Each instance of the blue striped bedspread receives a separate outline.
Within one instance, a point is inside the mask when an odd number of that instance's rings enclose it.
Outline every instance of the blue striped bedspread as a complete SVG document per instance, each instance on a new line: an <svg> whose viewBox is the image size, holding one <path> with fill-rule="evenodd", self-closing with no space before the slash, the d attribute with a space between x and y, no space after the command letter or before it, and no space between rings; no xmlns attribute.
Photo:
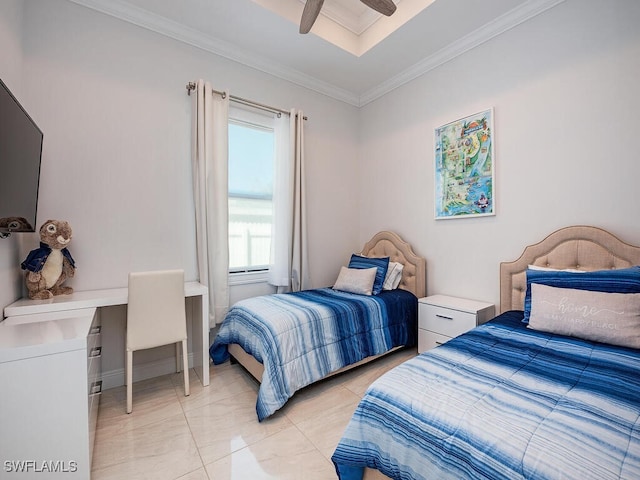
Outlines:
<svg viewBox="0 0 640 480"><path fill-rule="evenodd" d="M258 395L256 409L260 421L276 412L298 390L345 366L350 365L372 355L382 354L397 346L415 345L417 332L417 299L412 293L402 290L385 291L376 296L364 296L324 288L293 293L268 295L240 301L229 310L210 349L210 356L215 364L220 364L229 358L227 345L237 343L265 367Z"/></svg>
<svg viewBox="0 0 640 480"><path fill-rule="evenodd" d="M371 385L355 412L332 457L341 480L362 479L363 467L375 468L393 479L509 479L598 479L640 479L640 351L590 342L531 330L521 323L522 312L507 312L488 323L402 364L381 377Z"/></svg>

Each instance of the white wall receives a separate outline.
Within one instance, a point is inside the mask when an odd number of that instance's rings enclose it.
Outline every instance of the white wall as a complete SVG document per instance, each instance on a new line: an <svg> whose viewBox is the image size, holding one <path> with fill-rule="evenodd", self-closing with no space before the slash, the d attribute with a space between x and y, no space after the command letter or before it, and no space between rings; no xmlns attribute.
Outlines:
<svg viewBox="0 0 640 480"><path fill-rule="evenodd" d="M0 5L0 77L20 102L27 108L27 103L23 97L21 89L22 71L22 56L23 6L21 0L3 0ZM21 261L19 253L20 235L15 234L6 239L0 239L0 307L8 304L21 297L22 279L19 266Z"/></svg>
<svg viewBox="0 0 640 480"><path fill-rule="evenodd" d="M344 232L328 246L329 253L340 252L343 244L357 237L347 229L356 216L356 206L343 208L348 193L341 194L333 187L335 171L345 172L346 181L353 176L357 146L357 110L268 75L63 0L27 2L24 68L24 89L34 105L33 112L45 134L39 223L50 217L68 219L75 231L70 249L79 264L73 284L84 289L124 286L129 270L183 266L189 279L196 278L190 160L191 99L186 95L185 83L198 78L210 78L218 89L230 89L232 93L282 107L299 106L309 117L307 128L309 174L313 179L309 188L312 248L326 251L324 231L334 225ZM318 283L324 283L332 266L316 260L313 274Z"/></svg>
<svg viewBox="0 0 640 480"><path fill-rule="evenodd" d="M629 243L640 244L640 224L638 220L640 164L635 148L640 97L638 91L640 68L640 2L633 0L569 0L451 61L361 109L360 115L362 184L360 242L382 228L396 229L427 258L429 294L442 293L499 303L499 262L517 259L525 245L536 243L558 228L579 223L603 227ZM495 108L496 217L434 220L434 127L490 107Z"/></svg>
<svg viewBox="0 0 640 480"><path fill-rule="evenodd" d="M197 278L190 162L191 100L184 85L199 78L211 79L217 89L230 89L234 94L283 108L300 107L309 118L306 127L310 242L312 282L320 287L329 284L357 241L357 204L352 201L357 158L357 109L271 76L64 0L25 0L22 91L29 98L30 112L45 134L38 218L38 225L50 218L68 219L75 235L69 248L77 263L76 277L68 284L80 290L126 286L128 271L184 267L187 279ZM110 330L105 331L106 346L103 367L107 372L123 367L122 345L125 309L112 308L108 310ZM170 349L141 357L142 362L160 360ZM38 244L34 234L25 247L22 256Z"/></svg>
<svg viewBox="0 0 640 480"><path fill-rule="evenodd" d="M315 286L331 284L340 265L377 230L395 229L428 260L428 294L443 293L498 302L498 262L517 258L524 246L563 226L582 223L601 226L632 243L640 243L640 225L635 219L640 164L635 157L635 122L640 103L637 87L640 76L640 4L634 0L569 0L360 109L356 109L284 81L63 0L4 1L0 3L0 74L18 87L19 97L45 133L38 224L50 217L68 219L75 229L71 250L79 266L71 285L80 290L125 285L129 270L182 266L191 280L196 276L190 170L190 100L184 89L186 82L202 77L238 95L281 107L298 106L307 114L308 177L312 280ZM436 126L491 106L495 108L497 191L497 215L493 218L433 220L433 131ZM17 298L21 277L17 264L38 239L26 235L0 242L0 299L3 306ZM122 368L123 308L107 310L105 371ZM146 357L147 362L162 361L169 352L163 350Z"/></svg>

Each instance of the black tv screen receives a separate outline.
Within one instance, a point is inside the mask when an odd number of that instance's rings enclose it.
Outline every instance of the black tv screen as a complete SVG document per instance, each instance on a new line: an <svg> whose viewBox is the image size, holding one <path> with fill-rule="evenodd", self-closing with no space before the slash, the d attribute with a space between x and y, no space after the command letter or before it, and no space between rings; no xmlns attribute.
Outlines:
<svg viewBox="0 0 640 480"><path fill-rule="evenodd" d="M0 79L0 232L35 232L40 169L43 137L42 132L2 81Z"/></svg>

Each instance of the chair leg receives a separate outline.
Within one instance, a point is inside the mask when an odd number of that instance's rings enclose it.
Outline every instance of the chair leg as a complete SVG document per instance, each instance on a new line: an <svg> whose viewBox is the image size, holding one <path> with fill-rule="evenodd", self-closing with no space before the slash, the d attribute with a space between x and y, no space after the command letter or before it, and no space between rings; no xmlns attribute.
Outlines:
<svg viewBox="0 0 640 480"><path fill-rule="evenodd" d="M190 394L189 376L188 357L187 341L186 339L181 342L182 344L182 351L184 376L184 380L185 396L189 396Z"/></svg>
<svg viewBox="0 0 640 480"><path fill-rule="evenodd" d="M175 343L176 357L176 373L180 373L181 369L181 359L180 361L181 353L180 349L181 345L181 342L177 342Z"/></svg>
<svg viewBox="0 0 640 480"><path fill-rule="evenodd" d="M128 414L132 412L132 368L133 350L127 350L126 355L126 363L125 367L126 375L126 388L127 404L126 411Z"/></svg>

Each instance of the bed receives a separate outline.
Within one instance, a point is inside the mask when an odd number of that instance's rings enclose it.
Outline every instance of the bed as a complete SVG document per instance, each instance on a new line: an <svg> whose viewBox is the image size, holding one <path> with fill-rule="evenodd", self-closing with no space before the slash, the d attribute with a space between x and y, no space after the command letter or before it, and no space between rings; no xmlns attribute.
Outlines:
<svg viewBox="0 0 640 480"><path fill-rule="evenodd" d="M565 303L586 295L594 301L637 302L640 283L640 250L599 228L578 225L556 231L541 242L526 248L518 261L501 263L501 314L493 320L400 365L373 382L360 402L332 457L339 479L351 480L363 478L426 479L640 479L640 349L626 344L636 336L620 323L623 337L607 337L606 343L579 337L592 334L587 327L580 335L574 331L553 332L557 328L573 328L581 323L556 315L545 316L548 306L579 315L606 315L607 320L589 323L599 335L617 320L623 309L582 309L581 302ZM563 302L552 301L557 294L564 295ZM555 322L543 329L545 319Z"/></svg>
<svg viewBox="0 0 640 480"><path fill-rule="evenodd" d="M210 350L210 355L215 365L223 363L231 357L242 365L260 384L256 406L256 412L260 421L275 413L298 390L319 380L370 361L399 348L415 345L417 328L417 299L425 295L426 273L426 260L414 253L412 247L393 232L381 231L365 244L361 252L353 255L349 265L362 259L374 262L385 259L402 266L393 289L382 291L374 295L364 295L331 288L323 288L292 293L267 295L240 301L232 307L222 323ZM366 273L364 266L358 273Z"/></svg>

